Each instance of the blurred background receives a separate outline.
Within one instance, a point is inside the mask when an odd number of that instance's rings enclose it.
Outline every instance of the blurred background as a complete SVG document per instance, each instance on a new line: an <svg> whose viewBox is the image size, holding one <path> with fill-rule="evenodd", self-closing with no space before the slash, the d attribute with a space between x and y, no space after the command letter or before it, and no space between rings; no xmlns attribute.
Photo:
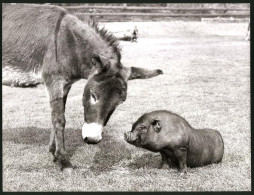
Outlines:
<svg viewBox="0 0 254 195"><path fill-rule="evenodd" d="M88 3L90 4L64 3L52 4L53 5L63 6L71 12L80 16L80 18L85 18L88 16L95 17L99 21L110 22L133 21L158 21L183 20L200 21L209 19L214 20L237 22L245 20L248 20L250 12L250 5L245 3L239 3L235 4L229 3L186 3L158 3L154 4L150 3L143 4L127 3L120 3L108 4L102 3L98 4Z"/></svg>

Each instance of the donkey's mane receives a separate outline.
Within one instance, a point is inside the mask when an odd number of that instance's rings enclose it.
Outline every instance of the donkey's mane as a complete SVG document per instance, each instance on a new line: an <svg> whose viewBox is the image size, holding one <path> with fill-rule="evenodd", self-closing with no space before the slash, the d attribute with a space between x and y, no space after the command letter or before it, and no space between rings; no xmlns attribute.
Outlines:
<svg viewBox="0 0 254 195"><path fill-rule="evenodd" d="M96 32L97 33L98 33L103 40L105 40L108 45L113 48L113 52L117 54L119 61L121 58L121 48L120 48L118 39L111 33L103 27L104 28L100 28L98 24L94 19L90 19L88 23L90 27L91 26Z"/></svg>

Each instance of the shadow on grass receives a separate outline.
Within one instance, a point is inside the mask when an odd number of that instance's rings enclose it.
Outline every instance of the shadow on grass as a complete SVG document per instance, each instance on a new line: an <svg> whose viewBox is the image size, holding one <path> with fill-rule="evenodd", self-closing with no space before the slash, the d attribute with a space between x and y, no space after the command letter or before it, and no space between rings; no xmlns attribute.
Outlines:
<svg viewBox="0 0 254 195"><path fill-rule="evenodd" d="M98 144L100 151L96 152L95 156L94 157L93 164L90 168L90 170L94 173L92 174L98 175L104 172L110 171L113 170L114 166L115 165L121 161L126 159L130 159L131 158L131 154L130 150L126 148L126 146L124 142L120 142L109 135L104 135L103 137L103 141Z"/></svg>
<svg viewBox="0 0 254 195"><path fill-rule="evenodd" d="M146 153L139 157L134 158L132 162L130 163L129 163L128 167L132 169L147 168L153 169L154 168L159 168L161 161L161 157L159 153Z"/></svg>
<svg viewBox="0 0 254 195"><path fill-rule="evenodd" d="M45 146L49 144L50 133L51 129L46 129L34 127L19 127L21 128L6 129L2 130L2 142L6 141L11 142L18 144L26 144L36 146ZM67 149L68 154L69 158L73 156L78 146L82 146L83 144L81 137L81 133L79 130L73 129L65 129L65 145Z"/></svg>
<svg viewBox="0 0 254 195"><path fill-rule="evenodd" d="M131 152L126 148L125 144L120 142L109 135L103 135L103 141L96 145L100 148L100 152L95 153L93 164L90 169L95 175L99 175L100 173L112 170L114 165L122 160L131 158ZM3 131L3 137L2 142L12 142L16 144L26 144L31 145L31 147L43 146L47 146L49 142L50 134L51 129L46 129L34 127L19 127L21 128L5 129ZM84 146L84 142L83 142L80 130L74 129L65 129L65 144L69 159L74 155L78 147Z"/></svg>
<svg viewBox="0 0 254 195"><path fill-rule="evenodd" d="M94 154L93 164L90 168L94 175L98 175L104 172L111 171L120 161L129 160L131 159L131 151L126 147L126 143L120 141L116 139L110 135L103 135L103 141L96 145L101 149ZM27 144L32 146L47 146L49 142L50 133L51 129L46 129L34 127L19 127L21 128L5 129L1 132L3 136L2 141L12 142L16 144ZM144 154L140 157L134 158L128 167L133 169L144 168L158 168L160 163L161 159L160 155L155 153L147 153L149 154ZM84 145L81 135L81 131L74 129L65 129L65 143L69 159L76 153L77 148Z"/></svg>

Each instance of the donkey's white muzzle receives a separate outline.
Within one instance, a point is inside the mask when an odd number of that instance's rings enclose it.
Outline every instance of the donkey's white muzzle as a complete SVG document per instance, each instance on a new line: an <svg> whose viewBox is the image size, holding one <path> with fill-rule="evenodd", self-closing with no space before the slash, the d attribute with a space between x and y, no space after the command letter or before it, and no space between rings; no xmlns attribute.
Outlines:
<svg viewBox="0 0 254 195"><path fill-rule="evenodd" d="M102 137L103 126L101 124L93 123L88 123L90 124L84 123L82 129L82 135L84 142L88 143L95 144L101 141Z"/></svg>

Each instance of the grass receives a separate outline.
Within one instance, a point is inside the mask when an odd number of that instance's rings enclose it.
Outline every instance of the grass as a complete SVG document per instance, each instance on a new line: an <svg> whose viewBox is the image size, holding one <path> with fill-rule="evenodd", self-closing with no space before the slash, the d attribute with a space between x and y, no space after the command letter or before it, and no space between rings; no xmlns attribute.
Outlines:
<svg viewBox="0 0 254 195"><path fill-rule="evenodd" d="M225 23L221 24L192 22L162 22L154 23L144 22L142 23L106 23L106 27L113 32L133 28L135 24L139 28L140 36L138 43L122 42L122 61L125 66L134 66L163 69L164 74L148 80L134 80L129 82L127 100L119 106L111 117L103 133L103 141L96 145L84 145L81 136L81 129L83 121L82 94L86 80L81 80L74 84L68 97L66 112L66 147L71 157L71 163L77 167L72 171L66 171L60 172L57 167L52 161L52 157L48 152L49 135L51 130L50 109L47 94L43 85L29 89L2 87L3 111L3 191L10 191L247 191L251 190L250 112L250 43L244 40L247 23ZM224 138L225 146L225 151L222 163L192 169L188 168L188 174L186 179L180 177L176 169L161 170L157 168L161 161L160 155L127 144L124 140L123 133L130 130L132 124L141 114L158 109L168 109L186 118L194 128L202 128L207 127L219 130Z"/></svg>

